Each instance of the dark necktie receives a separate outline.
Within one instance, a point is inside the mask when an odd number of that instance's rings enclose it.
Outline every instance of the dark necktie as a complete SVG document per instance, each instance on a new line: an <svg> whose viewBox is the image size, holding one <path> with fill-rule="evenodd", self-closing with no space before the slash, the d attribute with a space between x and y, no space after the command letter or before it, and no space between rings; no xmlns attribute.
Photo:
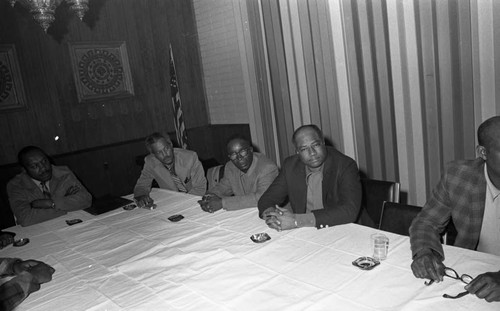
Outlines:
<svg viewBox="0 0 500 311"><path fill-rule="evenodd" d="M176 186L179 192L187 193L188 192L186 188L179 177L176 174L174 165L173 165L169 168L167 167Z"/></svg>
<svg viewBox="0 0 500 311"><path fill-rule="evenodd" d="M51 199L51 195L45 182L40 182L40 183L45 200L46 199Z"/></svg>

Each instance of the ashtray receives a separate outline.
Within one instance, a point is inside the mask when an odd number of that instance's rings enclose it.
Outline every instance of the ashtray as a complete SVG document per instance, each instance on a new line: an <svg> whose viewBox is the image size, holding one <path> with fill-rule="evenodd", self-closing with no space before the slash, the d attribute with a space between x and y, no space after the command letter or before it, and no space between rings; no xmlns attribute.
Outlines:
<svg viewBox="0 0 500 311"><path fill-rule="evenodd" d="M16 240L13 242L13 246L18 247L26 245L30 240L27 238L23 238Z"/></svg>
<svg viewBox="0 0 500 311"><path fill-rule="evenodd" d="M352 262L353 265L363 270L370 270L380 264L380 262L373 258L369 257L361 257Z"/></svg>
<svg viewBox="0 0 500 311"><path fill-rule="evenodd" d="M256 233L258 234L253 234L250 238L253 242L258 243L262 243L266 241L271 239L271 237L266 233Z"/></svg>

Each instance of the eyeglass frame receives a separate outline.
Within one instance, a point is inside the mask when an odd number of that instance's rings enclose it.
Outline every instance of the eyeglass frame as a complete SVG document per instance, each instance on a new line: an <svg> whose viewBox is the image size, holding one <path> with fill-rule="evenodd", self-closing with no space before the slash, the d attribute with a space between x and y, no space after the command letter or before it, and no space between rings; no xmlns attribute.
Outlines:
<svg viewBox="0 0 500 311"><path fill-rule="evenodd" d="M314 141L314 142L307 146L301 146L300 148L296 148L296 151L299 155L299 153L303 154L305 153L309 153L313 150L316 154L317 153L319 148L325 145L325 142L323 141Z"/></svg>
<svg viewBox="0 0 500 311"><path fill-rule="evenodd" d="M452 279L459 280L466 284L468 284L474 279L471 275L465 274L459 275L453 268L445 267L444 270L444 275L442 276L446 276ZM454 299L458 299L470 293L468 291L464 291L454 296L446 294L441 295L443 298ZM431 285L435 281L431 279L431 280L426 281L423 283L427 286ZM453 275L447 274L447 272L453 272Z"/></svg>
<svg viewBox="0 0 500 311"><path fill-rule="evenodd" d="M245 158L249 153L253 151L253 149L250 145L249 147L243 148L240 151L231 153L232 154L228 154L228 158L231 160L235 160L239 157L240 158Z"/></svg>

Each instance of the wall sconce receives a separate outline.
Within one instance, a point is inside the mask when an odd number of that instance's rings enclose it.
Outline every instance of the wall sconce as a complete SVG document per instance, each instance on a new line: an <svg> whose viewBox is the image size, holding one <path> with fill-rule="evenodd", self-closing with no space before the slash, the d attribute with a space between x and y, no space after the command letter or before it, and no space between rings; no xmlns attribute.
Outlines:
<svg viewBox="0 0 500 311"><path fill-rule="evenodd" d="M34 18L47 33L47 30L55 19L54 15L55 13L55 9L64 1L70 4L70 9L76 13L78 17L82 20L89 7L88 6L89 0L8 0L13 7L16 2L20 3L28 9L32 13Z"/></svg>

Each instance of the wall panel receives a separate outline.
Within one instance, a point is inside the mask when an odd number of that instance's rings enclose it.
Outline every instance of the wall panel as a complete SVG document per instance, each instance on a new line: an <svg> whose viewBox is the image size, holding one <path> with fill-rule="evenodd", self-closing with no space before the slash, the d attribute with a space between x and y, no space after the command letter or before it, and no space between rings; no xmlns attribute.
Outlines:
<svg viewBox="0 0 500 311"><path fill-rule="evenodd" d="M30 13L19 4L12 9L7 1L0 1L0 43L15 44L27 99L27 110L0 113L0 164L14 162L18 150L23 146L31 144L42 146L48 153L58 154L140 138L155 130L174 131L169 82L168 53L169 43L173 47L185 121L187 128L209 125L201 73L196 25L191 1L159 0L92 0L83 23L74 15L67 13L67 6L64 2L56 13L56 21L46 35L32 18ZM97 102L78 103L69 54L68 42L104 42L109 41L126 41L135 95L127 98L101 100ZM54 140L54 136L59 136L59 140Z"/></svg>
<svg viewBox="0 0 500 311"><path fill-rule="evenodd" d="M499 1L421 0L404 1L392 0L311 0L307 1L261 0L262 8L265 13L263 38L269 46L284 42L281 47L268 50L274 106L277 116L291 109L293 118L277 124L278 140L289 138L296 126L311 122L320 125L329 139L342 151L356 159L362 172L373 178L399 181L408 203L422 205L439 179L445 164L451 160L475 157L475 131L483 120L499 113L500 105L497 100L500 89L499 56L500 52L500 5ZM290 149L280 148L280 159L289 156ZM281 24L282 36L277 31Z"/></svg>

